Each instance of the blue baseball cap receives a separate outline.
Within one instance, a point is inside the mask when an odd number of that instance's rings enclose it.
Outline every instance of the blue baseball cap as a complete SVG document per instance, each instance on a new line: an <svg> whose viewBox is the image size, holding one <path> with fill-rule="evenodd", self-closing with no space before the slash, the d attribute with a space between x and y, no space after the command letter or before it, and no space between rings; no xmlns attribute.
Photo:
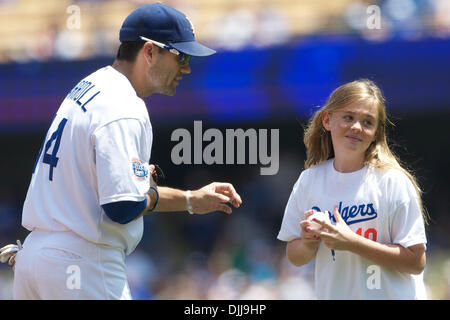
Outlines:
<svg viewBox="0 0 450 320"><path fill-rule="evenodd" d="M169 6L159 3L153 3L141 6L132 12L124 21L120 30L120 42L131 41L142 41L140 37L141 36L169 45L181 52L193 56L208 56L217 52L195 41L195 38L192 24L183 13Z"/></svg>

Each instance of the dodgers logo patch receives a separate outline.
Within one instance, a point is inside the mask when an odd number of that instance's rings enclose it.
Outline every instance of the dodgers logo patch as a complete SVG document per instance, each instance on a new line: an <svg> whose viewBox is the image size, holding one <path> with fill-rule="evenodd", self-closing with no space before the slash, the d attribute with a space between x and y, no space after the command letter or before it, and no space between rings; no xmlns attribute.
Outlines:
<svg viewBox="0 0 450 320"><path fill-rule="evenodd" d="M146 168L146 163L138 159L134 158L133 160L132 158L132 166L133 172L135 176L138 180L143 180L147 178L149 171L147 167Z"/></svg>

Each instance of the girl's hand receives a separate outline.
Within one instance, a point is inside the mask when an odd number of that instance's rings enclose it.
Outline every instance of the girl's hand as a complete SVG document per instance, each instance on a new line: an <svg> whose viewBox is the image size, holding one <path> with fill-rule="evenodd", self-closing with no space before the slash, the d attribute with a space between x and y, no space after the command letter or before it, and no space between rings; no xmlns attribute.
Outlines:
<svg viewBox="0 0 450 320"><path fill-rule="evenodd" d="M305 220L301 221L300 224L302 232L301 231L301 236L300 238L305 245L315 246L319 244L321 240L320 237L311 230L310 231L311 222L307 220L314 212L314 210L309 210L305 212Z"/></svg>
<svg viewBox="0 0 450 320"><path fill-rule="evenodd" d="M322 226L321 230L315 231L311 231L311 233L320 238L329 249L336 250L349 250L353 244L357 241L359 236L354 232L353 232L342 218L338 210L338 206L335 206L333 212L336 222L335 226L329 223L324 221L323 222L316 219L312 220L318 223Z"/></svg>

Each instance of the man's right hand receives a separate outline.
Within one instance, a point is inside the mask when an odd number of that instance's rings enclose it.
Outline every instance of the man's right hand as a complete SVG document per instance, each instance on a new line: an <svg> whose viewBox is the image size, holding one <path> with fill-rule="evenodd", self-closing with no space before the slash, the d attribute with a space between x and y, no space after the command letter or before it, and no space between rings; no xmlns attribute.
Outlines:
<svg viewBox="0 0 450 320"><path fill-rule="evenodd" d="M214 182L213 183L191 192L190 202L191 202L194 214L203 214L215 211L222 211L229 214L232 214L232 208L225 203L229 203L237 209L242 203L241 197L235 190L232 184L228 183Z"/></svg>
<svg viewBox="0 0 450 320"><path fill-rule="evenodd" d="M17 240L17 245L11 244L5 246L0 249L0 262L2 263L6 263L4 262L8 261L8 263L12 268L14 270L16 254L22 249L22 246L20 240Z"/></svg>

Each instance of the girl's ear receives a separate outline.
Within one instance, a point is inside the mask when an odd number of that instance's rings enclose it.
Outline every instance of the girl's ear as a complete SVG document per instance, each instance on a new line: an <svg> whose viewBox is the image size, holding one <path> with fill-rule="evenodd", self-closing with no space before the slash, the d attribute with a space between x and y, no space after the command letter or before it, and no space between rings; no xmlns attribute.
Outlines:
<svg viewBox="0 0 450 320"><path fill-rule="evenodd" d="M330 115L327 111L323 111L322 114L322 124L324 128L328 131L330 131Z"/></svg>

